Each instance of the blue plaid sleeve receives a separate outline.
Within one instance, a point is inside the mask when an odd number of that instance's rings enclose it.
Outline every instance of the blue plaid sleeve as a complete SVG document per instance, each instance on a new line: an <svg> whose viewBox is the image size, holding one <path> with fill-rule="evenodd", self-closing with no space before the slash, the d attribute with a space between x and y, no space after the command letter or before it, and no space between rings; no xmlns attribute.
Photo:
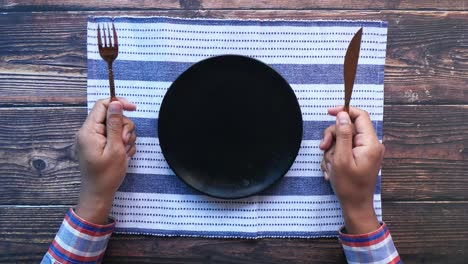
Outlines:
<svg viewBox="0 0 468 264"><path fill-rule="evenodd" d="M110 224L104 225L99 225L91 223L81 218L75 213L73 209L70 209L66 215L58 232L43 259L41 263L101 263L104 254L110 237L115 227L115 223L112 219Z"/></svg>

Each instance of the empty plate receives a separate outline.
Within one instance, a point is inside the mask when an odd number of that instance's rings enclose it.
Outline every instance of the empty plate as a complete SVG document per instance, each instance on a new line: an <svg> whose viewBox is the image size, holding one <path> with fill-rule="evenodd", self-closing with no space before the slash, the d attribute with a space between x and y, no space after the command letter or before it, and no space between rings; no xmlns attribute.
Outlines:
<svg viewBox="0 0 468 264"><path fill-rule="evenodd" d="M160 145L164 156L174 173L190 186L199 191L208 195L221 198L240 198L255 194L267 188L280 179L287 172L297 156L302 138L302 117L297 99L291 87L277 72L262 62L248 57L233 55L224 55L210 58L196 63L179 76L168 90L162 102L159 114L158 129Z"/></svg>

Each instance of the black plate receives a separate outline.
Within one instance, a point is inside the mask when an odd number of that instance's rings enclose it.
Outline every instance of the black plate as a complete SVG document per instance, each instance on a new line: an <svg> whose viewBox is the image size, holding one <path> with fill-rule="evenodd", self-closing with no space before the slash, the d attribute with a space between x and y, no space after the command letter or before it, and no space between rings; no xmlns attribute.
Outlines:
<svg viewBox="0 0 468 264"><path fill-rule="evenodd" d="M164 156L174 173L190 186L208 195L221 198L240 198L255 194L272 185L286 173L296 158L302 138L302 118L299 104L291 87L276 71L259 61L247 57L232 55L226 55L210 58L196 63L178 77L166 93L160 108L158 130L160 145Z"/></svg>

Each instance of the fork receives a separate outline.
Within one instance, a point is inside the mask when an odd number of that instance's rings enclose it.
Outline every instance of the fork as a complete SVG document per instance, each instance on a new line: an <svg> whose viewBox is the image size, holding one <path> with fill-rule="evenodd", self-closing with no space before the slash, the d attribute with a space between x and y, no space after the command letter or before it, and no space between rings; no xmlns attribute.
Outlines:
<svg viewBox="0 0 468 264"><path fill-rule="evenodd" d="M106 33L106 28L103 24L103 34L104 46L102 42L101 29L98 23L97 33L98 45L100 55L103 60L107 62L108 66L109 83L110 89L110 97L111 97L110 101L117 101L115 94L114 78L113 73L113 61L117 58L118 54L118 43L117 34L113 23L112 22L113 44L112 41L109 26L107 23L107 36ZM109 42L107 44L107 37Z"/></svg>

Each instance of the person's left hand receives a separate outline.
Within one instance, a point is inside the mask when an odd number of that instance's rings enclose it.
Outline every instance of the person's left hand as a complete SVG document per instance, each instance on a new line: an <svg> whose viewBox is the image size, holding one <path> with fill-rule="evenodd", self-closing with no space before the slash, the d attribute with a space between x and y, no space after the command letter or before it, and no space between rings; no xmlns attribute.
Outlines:
<svg viewBox="0 0 468 264"><path fill-rule="evenodd" d="M78 132L76 138L76 152L79 162L82 182L81 183L79 202L76 208L76 212L79 216L88 221L97 224L104 224L108 222L108 217L115 193L123 181L126 174L129 160L136 152L135 143L136 139L135 128L133 122L123 115L123 110L134 111L136 106L121 98L117 101L109 103L109 99L104 99L97 101L83 125Z"/></svg>

